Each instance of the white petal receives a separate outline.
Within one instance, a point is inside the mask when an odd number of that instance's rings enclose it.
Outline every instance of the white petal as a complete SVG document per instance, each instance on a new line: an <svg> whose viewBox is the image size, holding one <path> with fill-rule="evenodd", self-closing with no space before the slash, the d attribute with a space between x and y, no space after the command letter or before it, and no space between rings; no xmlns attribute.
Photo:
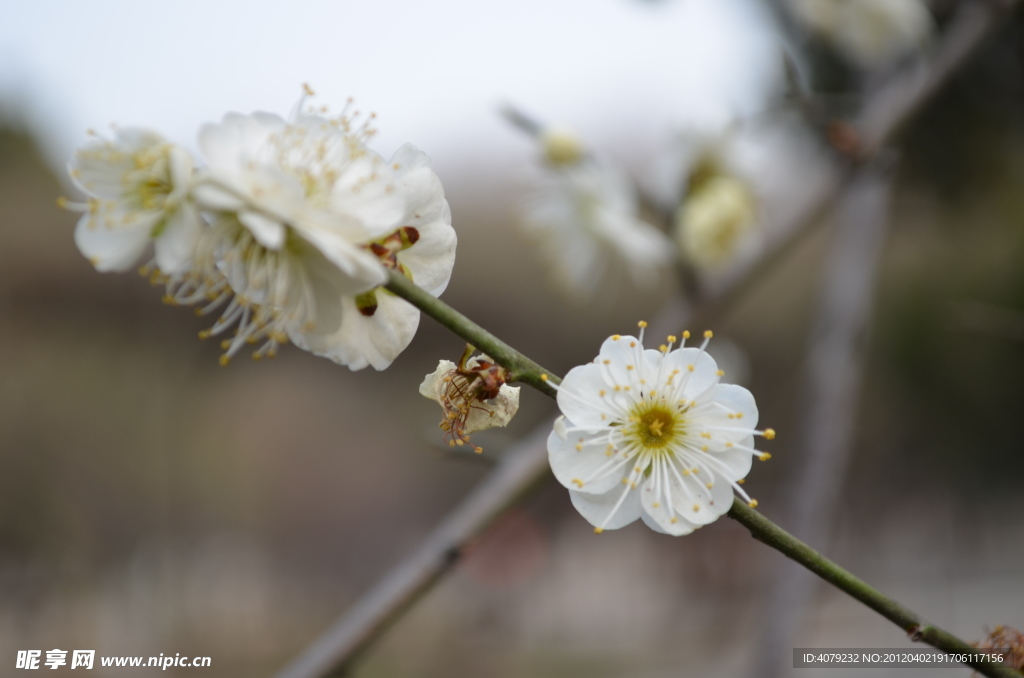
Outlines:
<svg viewBox="0 0 1024 678"><path fill-rule="evenodd" d="M746 477L749 473L752 466L753 456L748 450L737 449L736 445L751 448L754 444L754 437L750 435L734 443L734 447L717 450L712 450L707 453L724 466L726 470L719 470L716 465L716 474L731 481L736 481Z"/></svg>
<svg viewBox="0 0 1024 678"><path fill-rule="evenodd" d="M453 362L446 360L440 360L437 368L433 373L427 374L419 387L420 394L435 401L440 402L440 395L441 379L454 370L456 366Z"/></svg>
<svg viewBox="0 0 1024 678"><path fill-rule="evenodd" d="M640 499L640 492L636 489L627 489L622 484L618 487L603 495L586 494L576 491L570 490L569 494L573 505L582 516L592 525L610 530L621 528L633 522L640 517L642 510Z"/></svg>
<svg viewBox="0 0 1024 678"><path fill-rule="evenodd" d="M618 410L613 403L614 391L612 386L608 383L600 366L592 363L572 368L565 376L558 390L556 398L560 411L579 426L596 428L609 426L617 417Z"/></svg>
<svg viewBox="0 0 1024 678"><path fill-rule="evenodd" d="M353 295L361 293L385 283L388 276L386 270L377 258L365 250L335 233L318 230L302 231L302 237L316 247L345 277L344 285L340 290L343 295Z"/></svg>
<svg viewBox="0 0 1024 678"><path fill-rule="evenodd" d="M449 282L454 264L457 241L457 235L451 224L451 214L447 201L442 201L441 211L437 218L430 222L414 224L419 233L419 240L411 247L398 253L396 259L411 273L414 282L434 296L439 296L444 290Z"/></svg>
<svg viewBox="0 0 1024 678"><path fill-rule="evenodd" d="M286 231L285 226L278 221L257 212L243 210L238 212L237 216L239 221L249 230L260 244L269 249L277 251L284 245Z"/></svg>
<svg viewBox="0 0 1024 678"><path fill-rule="evenodd" d="M199 183L193 189L192 194L194 199L205 209L216 211L236 211L245 207L245 202L239 198L233 193L225 189L210 183Z"/></svg>
<svg viewBox="0 0 1024 678"><path fill-rule="evenodd" d="M343 297L342 302L342 317L340 329L329 337L308 337L310 350L355 370L362 369L369 365L378 370L384 370L410 344L418 326L420 315L418 310L403 300L384 290L376 290L378 306L373 316L364 316L357 308L353 297Z"/></svg>
<svg viewBox="0 0 1024 678"><path fill-rule="evenodd" d="M624 487L622 480L632 468L632 460L626 459L619 455L612 457L606 455L607 443L592 441L594 435L561 429L565 434L564 438L560 435L557 426L548 437L547 445L550 466L557 480L567 488L589 494L602 494L617 487ZM580 450L575 449L577 445L581 446Z"/></svg>
<svg viewBox="0 0 1024 678"><path fill-rule="evenodd" d="M666 374L678 369L679 373L674 381L676 388L676 398L687 400L697 399L708 392L719 380L717 364L709 354L696 348L685 348L670 352L665 358L665 366Z"/></svg>
<svg viewBox="0 0 1024 678"><path fill-rule="evenodd" d="M181 272L186 268L193 257L203 222L197 210L191 204L185 203L168 216L162 232L155 242L155 257L158 268L167 275Z"/></svg>
<svg viewBox="0 0 1024 678"><path fill-rule="evenodd" d="M505 427L517 413L519 407L520 387L514 387L504 384L499 388L499 393L495 398L474 403L466 420L464 431L468 434L496 427Z"/></svg>
<svg viewBox="0 0 1024 678"><path fill-rule="evenodd" d="M641 488L640 492L643 511L641 517L646 525L659 532L676 536L688 534L697 529L698 525L675 513L663 493L659 496L654 493L655 483L648 479ZM678 481L672 477L671 482L672 495L680 494Z"/></svg>
<svg viewBox="0 0 1024 678"><path fill-rule="evenodd" d="M76 226L75 235L75 242L82 254L91 261L97 270L103 272L115 271L119 272L127 270L137 265L150 242L151 223L144 222L131 226L108 227L103 224L104 216L101 212L95 215L87 214L83 215Z"/></svg>
<svg viewBox="0 0 1024 678"><path fill-rule="evenodd" d="M731 509L733 492L731 486L722 479L710 479L704 470L697 474L684 475L682 489L673 488L672 500L677 513L696 525L705 525L715 521ZM706 487L709 482L713 487Z"/></svg>

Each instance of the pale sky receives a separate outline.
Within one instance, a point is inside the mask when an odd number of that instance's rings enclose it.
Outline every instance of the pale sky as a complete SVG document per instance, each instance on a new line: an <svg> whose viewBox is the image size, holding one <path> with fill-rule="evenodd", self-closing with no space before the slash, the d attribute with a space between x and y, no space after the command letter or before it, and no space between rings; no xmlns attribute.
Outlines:
<svg viewBox="0 0 1024 678"><path fill-rule="evenodd" d="M231 111L271 110L287 116L305 81L315 87L318 101L337 111L351 95L361 109L378 113L376 149L386 155L409 140L433 156L439 168L467 157L499 158L521 151L524 143L494 112L506 100L550 121L574 125L594 144L656 146L673 128L699 118L719 117L755 109L779 67L779 48L760 15L759 0L518 0L509 3L472 0L291 0L177 0L160 4L135 0L0 0L0 105L21 107L55 165L62 165L89 128L102 129L111 123L147 126L193 148L198 127Z"/></svg>

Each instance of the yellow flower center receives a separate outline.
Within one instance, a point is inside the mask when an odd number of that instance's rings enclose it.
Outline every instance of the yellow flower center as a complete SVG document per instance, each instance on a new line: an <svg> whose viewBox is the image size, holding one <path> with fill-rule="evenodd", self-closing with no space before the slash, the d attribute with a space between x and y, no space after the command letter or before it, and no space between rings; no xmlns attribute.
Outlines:
<svg viewBox="0 0 1024 678"><path fill-rule="evenodd" d="M655 401L646 401L637 404L630 414L629 420L631 424L628 430L631 438L641 446L649 450L659 450L678 440L683 433L683 420L678 411L663 402Z"/></svg>

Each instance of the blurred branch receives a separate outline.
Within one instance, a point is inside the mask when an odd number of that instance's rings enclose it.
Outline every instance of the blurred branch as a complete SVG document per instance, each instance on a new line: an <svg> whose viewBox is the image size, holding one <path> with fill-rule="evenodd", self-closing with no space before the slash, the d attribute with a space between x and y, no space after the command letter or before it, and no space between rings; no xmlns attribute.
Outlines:
<svg viewBox="0 0 1024 678"><path fill-rule="evenodd" d="M543 426L515 449L510 451L495 470L448 517L413 554L379 582L308 649L280 673L278 678L318 678L342 671L450 569L469 540L544 477L548 468L544 444L549 429ZM998 3L973 3L963 9L931 56L929 69L899 74L867 103L854 125L862 141L860 153L841 176L828 181L775 237L760 260L738 269L702 295L700 303L690 312L691 320L703 322L735 301L828 211L853 167L882 147L901 126L943 86L1015 2L1005 0ZM539 378L546 371L463 316L399 276L392 276L388 287L514 372L521 370L517 378L553 396L552 389ZM765 540L781 539L789 550L774 546L795 560L799 554L822 558L753 511L743 507L737 517L735 504L731 515L755 530L770 525L774 530L764 530ZM993 673L974 667L990 676L1020 676L1015 672ZM801 563L819 574L813 559ZM918 620L910 612L897 618ZM686 317L679 317L676 326L681 326ZM919 638L928 642L932 635Z"/></svg>
<svg viewBox="0 0 1024 678"><path fill-rule="evenodd" d="M760 259L702 287L702 294L693 314L696 318L695 326L705 326L760 279L792 245L812 230L822 217L829 212L857 165L870 161L942 88L1016 4L1017 0L972 0L965 3L923 65L913 64L903 71L896 74L869 97L860 113L846 126L856 139L854 152L838 177L830 178L816 195L807 201L798 214L780 228Z"/></svg>
<svg viewBox="0 0 1024 678"><path fill-rule="evenodd" d="M978 657L978 649L937 626L928 623L915 613L882 593L814 550L779 527L738 499L734 499L733 506L728 515L748 529L753 538L780 552L889 620L904 630L913 641L926 643L947 652ZM981 674L995 678L1021 678L1022 674L1007 666L995 662L974 660L966 663Z"/></svg>
<svg viewBox="0 0 1024 678"><path fill-rule="evenodd" d="M809 357L801 395L801 426L792 457L798 470L795 483L787 489L788 503L784 510L785 522L799 536L822 547L827 546L829 529L842 488L841 480L847 467L853 426L877 270L888 223L888 200L891 187L891 169L874 166L860 169L843 197L823 276L822 291L811 332ZM751 673L762 678L772 678L788 673L789 652L815 583L801 570L787 564L772 577L759 628L757 662Z"/></svg>

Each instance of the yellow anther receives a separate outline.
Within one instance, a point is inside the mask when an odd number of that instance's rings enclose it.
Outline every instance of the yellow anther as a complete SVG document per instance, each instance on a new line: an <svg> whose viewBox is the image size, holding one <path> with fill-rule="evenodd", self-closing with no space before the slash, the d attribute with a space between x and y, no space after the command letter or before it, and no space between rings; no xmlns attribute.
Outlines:
<svg viewBox="0 0 1024 678"><path fill-rule="evenodd" d="M758 501L755 499L751 499L749 503L747 504L752 508L756 508L758 505Z"/></svg>
<svg viewBox="0 0 1024 678"><path fill-rule="evenodd" d="M645 321L642 320L638 322L638 327L641 328L646 328L648 325L649 324Z"/></svg>
<svg viewBox="0 0 1024 678"><path fill-rule="evenodd" d="M583 447L583 445L578 443L575 446L576 451L582 451Z"/></svg>
<svg viewBox="0 0 1024 678"><path fill-rule="evenodd" d="M545 382L549 381L548 380L548 376L545 372L540 375L540 379Z"/></svg>
<svg viewBox="0 0 1024 678"><path fill-rule="evenodd" d="M725 446L728 448L732 448L734 445L735 444L731 442L727 442Z"/></svg>
<svg viewBox="0 0 1024 678"><path fill-rule="evenodd" d="M775 430L771 428L767 428L763 433L763 437L767 440L773 440L776 436Z"/></svg>
<svg viewBox="0 0 1024 678"><path fill-rule="evenodd" d="M623 483L621 484L627 485L629 484L629 480L628 477L623 477L621 482Z"/></svg>
<svg viewBox="0 0 1024 678"><path fill-rule="evenodd" d="M710 490L711 489L713 488L713 483L710 483L710 482L706 484L706 488Z"/></svg>
<svg viewBox="0 0 1024 678"><path fill-rule="evenodd" d="M720 369L716 372L717 376L721 377L725 375L725 371Z"/></svg>
<svg viewBox="0 0 1024 678"><path fill-rule="evenodd" d="M694 504L692 508L693 512L696 513L700 511L700 507L698 504Z"/></svg>
<svg viewBox="0 0 1024 678"><path fill-rule="evenodd" d="M482 454L483 450L483 448L479 446L474 446L474 452L478 454Z"/></svg>
<svg viewBox="0 0 1024 678"><path fill-rule="evenodd" d="M609 359L605 359L604 361L603 359L603 364L607 365L611 363L611 360Z"/></svg>
<svg viewBox="0 0 1024 678"><path fill-rule="evenodd" d="M626 366L627 371L631 371L635 369L635 366L630 364Z"/></svg>
<svg viewBox="0 0 1024 678"><path fill-rule="evenodd" d="M594 533L596 534L600 534L604 531L603 528L597 527L594 528Z"/></svg>
<svg viewBox="0 0 1024 678"><path fill-rule="evenodd" d="M651 507L656 509L661 507L659 506L661 506L659 502L654 502Z"/></svg>
<svg viewBox="0 0 1024 678"><path fill-rule="evenodd" d="M636 343L635 341L629 343L631 348L635 348L637 344Z"/></svg>
<svg viewBox="0 0 1024 678"><path fill-rule="evenodd" d="M738 479L736 482L741 485L744 484L745 484L745 479Z"/></svg>
<svg viewBox="0 0 1024 678"><path fill-rule="evenodd" d="M710 330L705 330L703 337L707 339L711 339L713 336L713 332Z"/></svg>
<svg viewBox="0 0 1024 678"><path fill-rule="evenodd" d="M663 344L662 343L659 347L659 351L663 353L667 353L669 349L667 345Z"/></svg>
<svg viewBox="0 0 1024 678"><path fill-rule="evenodd" d="M702 432L700 435L702 438L709 439L712 437L710 433L708 432Z"/></svg>
<svg viewBox="0 0 1024 678"><path fill-rule="evenodd" d="M210 337L212 333L208 330L202 330L200 331L199 331L198 335L200 339L206 339Z"/></svg>
<svg viewBox="0 0 1024 678"><path fill-rule="evenodd" d="M764 452L759 455L759 459L762 461L766 461L770 459L771 458L771 454L767 452Z"/></svg>
<svg viewBox="0 0 1024 678"><path fill-rule="evenodd" d="M615 334L611 336L611 338L613 341L617 341L621 339L621 335L617 334Z"/></svg>
<svg viewBox="0 0 1024 678"><path fill-rule="evenodd" d="M744 415L743 414L742 412L739 412L735 414L737 419L742 419Z"/></svg>
<svg viewBox="0 0 1024 678"><path fill-rule="evenodd" d="M601 389L603 390L599 390L599 396L601 397L605 397L607 392L605 391L607 390Z"/></svg>
<svg viewBox="0 0 1024 678"><path fill-rule="evenodd" d="M226 367L229 363L230 362L230 358L228 355L224 354L225 355L221 355L219 359L219 363L222 367Z"/></svg>
<svg viewBox="0 0 1024 678"><path fill-rule="evenodd" d="M707 452L709 451L709 447L708 445L704 445L701 449L703 452Z"/></svg>
<svg viewBox="0 0 1024 678"><path fill-rule="evenodd" d="M682 335L683 339L689 339L691 335L691 333L687 330L683 330Z"/></svg>
<svg viewBox="0 0 1024 678"><path fill-rule="evenodd" d="M695 366L692 364L691 364L687 366L688 371L693 372L695 371Z"/></svg>
<svg viewBox="0 0 1024 678"><path fill-rule="evenodd" d="M672 524L674 524L678 523L678 518L674 517L673 516L670 520L671 525Z"/></svg>

